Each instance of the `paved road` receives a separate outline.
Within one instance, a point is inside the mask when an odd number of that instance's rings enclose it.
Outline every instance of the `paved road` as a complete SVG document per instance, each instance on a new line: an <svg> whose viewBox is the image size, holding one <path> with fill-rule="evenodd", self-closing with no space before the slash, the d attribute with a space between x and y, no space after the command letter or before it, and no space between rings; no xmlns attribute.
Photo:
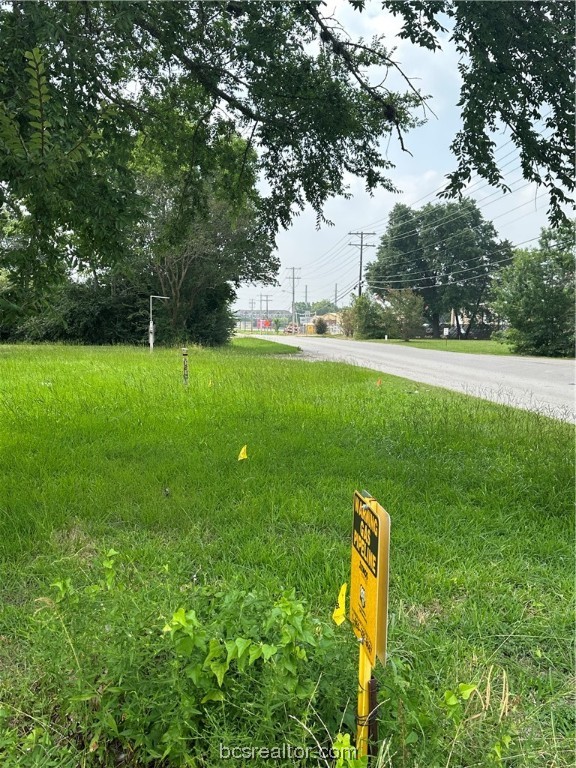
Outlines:
<svg viewBox="0 0 576 768"><path fill-rule="evenodd" d="M543 358L470 354L421 349L413 347L313 337L264 336L264 338L301 347L305 354L313 358L344 362L369 368L416 381L453 390L500 403L538 412L567 421L575 422L575 361Z"/></svg>

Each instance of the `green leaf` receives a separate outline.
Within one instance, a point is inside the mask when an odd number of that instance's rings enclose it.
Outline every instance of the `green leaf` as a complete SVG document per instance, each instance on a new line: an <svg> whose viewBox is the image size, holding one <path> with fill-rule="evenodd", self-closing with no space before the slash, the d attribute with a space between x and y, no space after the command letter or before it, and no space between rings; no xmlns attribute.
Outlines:
<svg viewBox="0 0 576 768"><path fill-rule="evenodd" d="M250 649L252 642L251 640L244 638L237 638L235 642L236 646L238 650L238 658L242 658L246 652Z"/></svg>
<svg viewBox="0 0 576 768"><path fill-rule="evenodd" d="M215 702L224 701L225 697L223 692L217 689L213 689L208 691L201 701L202 704L212 701Z"/></svg>
<svg viewBox="0 0 576 768"><path fill-rule="evenodd" d="M97 695L93 692L85 692L74 696L70 697L70 702L85 702L94 699Z"/></svg>
<svg viewBox="0 0 576 768"><path fill-rule="evenodd" d="M275 645L262 644L262 654L265 661L268 661L273 655L277 653L278 649Z"/></svg>
<svg viewBox="0 0 576 768"><path fill-rule="evenodd" d="M229 663L226 661L214 661L210 663L210 668L216 677L219 686L222 686L223 681L225 675L229 668Z"/></svg>
<svg viewBox="0 0 576 768"><path fill-rule="evenodd" d="M258 659L262 657L263 653L261 645L255 643L251 645L249 653L249 665L251 665Z"/></svg>
<svg viewBox="0 0 576 768"><path fill-rule="evenodd" d="M186 656L190 656L195 647L194 638L189 635L185 635L177 638L175 642L175 646L176 650L180 655Z"/></svg>
<svg viewBox="0 0 576 768"><path fill-rule="evenodd" d="M444 694L444 703L450 707L455 707L458 703L458 699L454 692L450 690L446 690Z"/></svg>
<svg viewBox="0 0 576 768"><path fill-rule="evenodd" d="M173 615L171 623L177 625L181 627L187 627L188 623L185 609L181 606Z"/></svg>
<svg viewBox="0 0 576 768"><path fill-rule="evenodd" d="M117 724L112 714L109 711L104 713L103 722L115 736L118 736L118 729Z"/></svg>
<svg viewBox="0 0 576 768"><path fill-rule="evenodd" d="M200 663L190 666L186 669L186 676L191 679L194 685L198 686L200 682L202 674L202 665Z"/></svg>
<svg viewBox="0 0 576 768"><path fill-rule="evenodd" d="M458 685L458 691L461 697L464 701L468 700L472 693L477 689L477 685L467 684L462 683Z"/></svg>

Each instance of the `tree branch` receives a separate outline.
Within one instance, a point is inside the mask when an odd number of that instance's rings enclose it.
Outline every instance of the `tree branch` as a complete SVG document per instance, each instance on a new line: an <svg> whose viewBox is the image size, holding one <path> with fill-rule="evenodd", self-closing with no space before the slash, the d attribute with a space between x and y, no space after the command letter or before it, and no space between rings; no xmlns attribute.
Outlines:
<svg viewBox="0 0 576 768"><path fill-rule="evenodd" d="M395 125L398 137L402 150L412 156L411 152L405 147L401 129L393 105L383 97L381 93L361 76L357 66L349 52L345 49L345 45L352 45L348 43L344 43L335 36L313 5L309 4L307 9L320 28L323 39L332 43L332 51L345 62L347 70L359 84L361 89L384 107L384 113L387 119ZM421 102L424 101L400 67L383 54L378 54L386 61L396 66L411 88L416 94ZM364 47L368 51L372 50Z"/></svg>
<svg viewBox="0 0 576 768"><path fill-rule="evenodd" d="M239 112L245 117L251 120L260 121L263 117L256 112L239 99L223 90L206 75L206 69L192 59L182 51L177 52L172 49L172 55L190 72L194 74L200 84L211 94L221 99ZM137 17L137 22L141 28L145 30L157 43L164 47L164 43L161 32L148 20L140 13Z"/></svg>

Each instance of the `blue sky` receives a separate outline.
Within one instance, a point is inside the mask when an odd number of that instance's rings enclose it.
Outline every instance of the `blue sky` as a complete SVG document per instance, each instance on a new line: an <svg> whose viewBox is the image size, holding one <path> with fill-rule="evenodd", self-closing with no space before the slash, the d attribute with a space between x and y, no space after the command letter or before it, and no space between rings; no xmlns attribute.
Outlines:
<svg viewBox="0 0 576 768"><path fill-rule="evenodd" d="M393 58L423 92L432 96L430 104L436 116L429 115L427 123L405 134L405 144L413 156L403 152L394 136L382 144L387 157L395 164L388 174L401 193L396 195L379 189L371 197L365 192L363 182L350 176L348 181L352 199L334 198L327 204L324 215L336 225L317 230L315 212L306 208L294 221L289 230L280 232L277 243L280 261L279 286L242 286L238 291L237 309L260 308L260 296L268 296L269 309L290 309L292 297L291 268L297 268L296 301L303 301L307 290L308 302L334 297L336 285L342 307L349 304L353 285L359 278L359 248L347 244L358 240L347 232L364 230L378 233L365 241L377 245L386 227L387 216L394 205L399 202L415 207L437 200L434 193L445 184L445 174L455 169L456 163L449 147L460 125L458 103L460 82L457 52L447 39L443 41L443 50L436 53L425 51L395 37L401 22L382 10L380 2L368 2L363 14L356 13L345 0L330 0L325 12L332 11L352 37L363 37L369 41L375 34L385 34L390 47L397 47ZM504 130L496 139L498 146L496 153L512 191L505 196L474 175L467 193L477 201L485 218L492 221L501 237L519 243L538 237L541 228L547 225L547 198L542 190L522 180L517 151L509 140L509 135ZM375 247L364 250L365 261L374 259ZM388 78L390 88L400 90L402 82Z"/></svg>

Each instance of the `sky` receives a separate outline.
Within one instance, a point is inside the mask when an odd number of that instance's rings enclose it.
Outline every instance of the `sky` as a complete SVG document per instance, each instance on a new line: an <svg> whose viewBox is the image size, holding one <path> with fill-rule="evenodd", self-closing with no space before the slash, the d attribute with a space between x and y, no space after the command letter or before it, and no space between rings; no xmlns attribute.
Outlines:
<svg viewBox="0 0 576 768"><path fill-rule="evenodd" d="M418 208L429 202L440 202L435 193L446 184L445 175L456 168L456 161L450 150L450 145L461 124L458 102L460 86L457 52L446 36L443 40L442 51L432 53L397 38L395 34L401 26L400 20L381 8L381 3L369 0L364 13L355 12L345 0L328 0L324 14L332 12L353 38L362 37L369 41L375 34L385 34L388 48L395 47L394 59L424 94L432 95L430 105L436 116L429 114L425 124L407 132L403 140L411 155L402 151L396 138L386 139L381 145L387 158L396 166L389 171L389 177L400 191L398 195L379 189L371 196L365 191L363 181L350 176L347 180L352 198L333 198L325 205L324 216L335 224L316 229L316 214L309 206L297 216L288 230L282 230L277 237L277 252L281 265L278 275L279 286L260 285L239 287L234 309L292 309L292 276L296 276L294 300L312 302L337 296L339 307L348 306L359 279L359 248L351 244L359 241L348 232L375 232L375 236L365 236L365 243L377 246L386 228L388 214L396 203ZM500 237L516 244L534 245L542 227L547 226L547 196L542 190L522 179L517 150L511 142L509 134L504 131L496 138L496 157L512 192L504 195L474 174L465 194L475 199L485 219L492 221ZM376 246L364 248L364 264L375 258ZM395 82L388 77L391 87L400 90L400 79Z"/></svg>

